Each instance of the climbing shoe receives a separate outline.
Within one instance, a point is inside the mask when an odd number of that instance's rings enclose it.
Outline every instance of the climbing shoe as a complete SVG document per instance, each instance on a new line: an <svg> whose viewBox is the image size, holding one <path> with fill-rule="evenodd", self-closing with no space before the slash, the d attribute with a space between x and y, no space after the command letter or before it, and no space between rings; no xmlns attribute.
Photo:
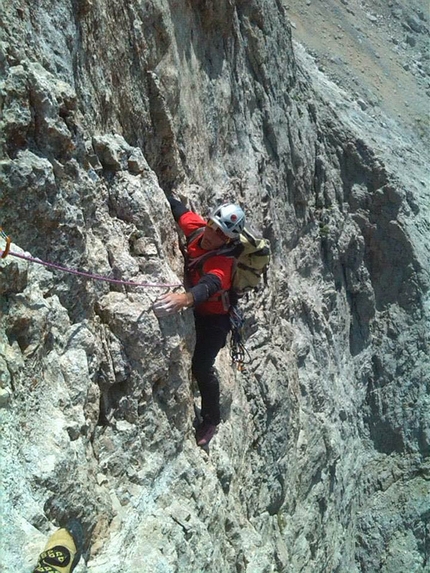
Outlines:
<svg viewBox="0 0 430 573"><path fill-rule="evenodd" d="M83 533L81 525L78 521L73 520L64 528L59 529L51 535L44 550L40 555L37 565L32 573L72 573L76 566L81 556L83 541Z"/></svg>
<svg viewBox="0 0 430 573"><path fill-rule="evenodd" d="M203 447L207 446L215 434L217 430L217 426L208 422L204 421L196 428L196 441L198 446Z"/></svg>

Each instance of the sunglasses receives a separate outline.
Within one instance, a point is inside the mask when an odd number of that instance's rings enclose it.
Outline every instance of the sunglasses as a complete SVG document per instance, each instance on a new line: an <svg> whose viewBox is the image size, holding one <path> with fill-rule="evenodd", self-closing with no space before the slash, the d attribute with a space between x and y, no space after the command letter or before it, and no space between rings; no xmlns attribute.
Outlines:
<svg viewBox="0 0 430 573"><path fill-rule="evenodd" d="M215 231L216 235L221 238L225 240L226 243L229 239L223 232L214 222L213 220L209 219L207 222L207 227L208 227Z"/></svg>

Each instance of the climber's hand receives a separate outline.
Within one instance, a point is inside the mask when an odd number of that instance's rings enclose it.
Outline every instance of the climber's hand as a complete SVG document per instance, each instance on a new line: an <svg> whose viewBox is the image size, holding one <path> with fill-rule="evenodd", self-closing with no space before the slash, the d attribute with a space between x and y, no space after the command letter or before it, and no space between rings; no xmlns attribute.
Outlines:
<svg viewBox="0 0 430 573"><path fill-rule="evenodd" d="M153 311L157 317L161 317L170 315L175 314L184 309L192 306L194 301L191 293L169 293L159 297L153 304Z"/></svg>

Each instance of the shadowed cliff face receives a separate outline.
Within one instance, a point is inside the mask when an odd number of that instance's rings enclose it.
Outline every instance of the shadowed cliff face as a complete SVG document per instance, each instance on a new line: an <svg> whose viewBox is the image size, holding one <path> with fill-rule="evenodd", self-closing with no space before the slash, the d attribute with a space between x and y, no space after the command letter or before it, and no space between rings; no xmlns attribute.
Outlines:
<svg viewBox="0 0 430 573"><path fill-rule="evenodd" d="M223 421L209 454L195 447L192 423L197 395L189 370L194 338L192 312L157 321L150 308L161 289L123 287L58 273L10 256L0 262L0 364L4 508L2 550L6 571L30 570L49 530L71 516L79 516L87 532L88 549L76 572L290 572L421 572L428 566L429 464L429 245L427 176L419 145L388 116L389 134L322 74L299 45L293 51L286 7L282 3L256 0L120 2L77 0L70 2L5 2L0 24L1 112L0 224L13 238L12 250L99 274L136 282L180 283L183 263L165 194L174 191L200 213L217 201L233 199L243 204L253 225L271 241L274 256L267 285L243 301L250 358L246 375L232 371L226 349L216 362L221 374Z"/></svg>

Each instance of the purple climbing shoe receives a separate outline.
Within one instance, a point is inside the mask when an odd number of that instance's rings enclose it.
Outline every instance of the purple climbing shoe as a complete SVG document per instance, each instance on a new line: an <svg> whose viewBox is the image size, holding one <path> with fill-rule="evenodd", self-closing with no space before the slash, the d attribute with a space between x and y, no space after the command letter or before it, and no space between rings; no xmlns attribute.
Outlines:
<svg viewBox="0 0 430 573"><path fill-rule="evenodd" d="M198 446L202 447L207 446L215 434L217 430L217 426L208 422L204 421L197 427L196 433L196 441Z"/></svg>

